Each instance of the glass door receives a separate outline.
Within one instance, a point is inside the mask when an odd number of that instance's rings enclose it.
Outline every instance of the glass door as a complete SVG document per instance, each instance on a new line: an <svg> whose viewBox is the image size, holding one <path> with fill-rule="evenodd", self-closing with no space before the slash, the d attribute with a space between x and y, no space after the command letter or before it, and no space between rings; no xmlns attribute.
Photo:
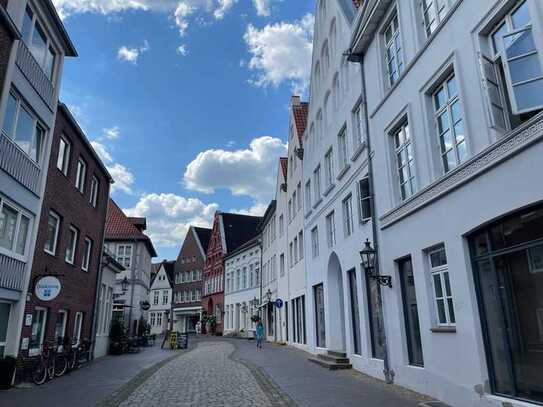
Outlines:
<svg viewBox="0 0 543 407"><path fill-rule="evenodd" d="M316 332L317 346L322 348L326 347L326 337L325 318L324 291L323 284L319 284L314 287L315 306L316 314Z"/></svg>
<svg viewBox="0 0 543 407"><path fill-rule="evenodd" d="M358 298L357 283L356 270L352 268L348 273L350 289L351 309L352 323L353 343L354 353L360 355L361 353L361 345L360 326L359 303Z"/></svg>
<svg viewBox="0 0 543 407"><path fill-rule="evenodd" d="M0 358L3 358L4 352L6 346L6 342L8 327L9 318L11 306L9 303L0 302Z"/></svg>
<svg viewBox="0 0 543 407"><path fill-rule="evenodd" d="M543 403L543 208L539 207L511 217L471 237L471 243L474 268L486 345L487 357L493 391L499 394L519 399Z"/></svg>

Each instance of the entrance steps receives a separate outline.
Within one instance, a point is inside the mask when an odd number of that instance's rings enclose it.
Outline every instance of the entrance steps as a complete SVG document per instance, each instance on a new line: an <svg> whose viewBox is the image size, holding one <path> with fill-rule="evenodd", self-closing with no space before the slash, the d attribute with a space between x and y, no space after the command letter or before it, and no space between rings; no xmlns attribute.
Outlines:
<svg viewBox="0 0 543 407"><path fill-rule="evenodd" d="M320 354L315 357L310 357L308 360L325 368L329 370L336 370L351 369L352 365L345 352L337 351L327 351L327 354Z"/></svg>

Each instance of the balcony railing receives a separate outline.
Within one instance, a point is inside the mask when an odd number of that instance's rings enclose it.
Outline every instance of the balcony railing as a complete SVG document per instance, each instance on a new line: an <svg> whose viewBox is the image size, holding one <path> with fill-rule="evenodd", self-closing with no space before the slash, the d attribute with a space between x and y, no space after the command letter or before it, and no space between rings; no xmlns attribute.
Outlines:
<svg viewBox="0 0 543 407"><path fill-rule="evenodd" d="M54 86L42 69L23 41L19 41L17 57L16 62L18 66L23 74L43 100L52 111L54 110Z"/></svg>
<svg viewBox="0 0 543 407"><path fill-rule="evenodd" d="M19 291L23 291L25 267L25 263L7 256L0 254L0 287Z"/></svg>
<svg viewBox="0 0 543 407"><path fill-rule="evenodd" d="M25 153L3 133L0 133L0 167L28 189L37 195L39 195L40 176L41 172L40 167Z"/></svg>

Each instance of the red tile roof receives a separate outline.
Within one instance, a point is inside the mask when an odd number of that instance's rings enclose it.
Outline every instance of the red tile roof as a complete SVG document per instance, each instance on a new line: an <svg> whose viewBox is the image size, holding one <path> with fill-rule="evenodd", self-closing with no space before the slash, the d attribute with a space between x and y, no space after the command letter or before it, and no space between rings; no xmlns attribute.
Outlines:
<svg viewBox="0 0 543 407"><path fill-rule="evenodd" d="M306 102L302 102L298 105L293 105L293 112L296 128L300 143L301 145L302 141L303 135L307 126L307 121L309 104Z"/></svg>
<svg viewBox="0 0 543 407"><path fill-rule="evenodd" d="M280 159L280 163L283 175L285 182L287 181L288 163L288 158L284 157L281 157Z"/></svg>
<svg viewBox="0 0 543 407"><path fill-rule="evenodd" d="M149 237L140 231L130 220L111 198L109 199L105 230L105 240L133 240L144 241L148 247L152 257L156 257L156 252Z"/></svg>

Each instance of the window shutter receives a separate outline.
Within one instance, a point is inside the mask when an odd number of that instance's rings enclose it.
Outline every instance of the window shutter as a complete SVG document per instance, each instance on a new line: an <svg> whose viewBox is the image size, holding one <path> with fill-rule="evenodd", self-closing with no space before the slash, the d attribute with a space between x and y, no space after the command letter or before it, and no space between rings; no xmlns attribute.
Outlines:
<svg viewBox="0 0 543 407"><path fill-rule="evenodd" d="M481 73L482 85L487 101L487 113L492 127L498 127L502 129L507 129L504 106L497 69L493 61L480 52L478 54Z"/></svg>
<svg viewBox="0 0 543 407"><path fill-rule="evenodd" d="M543 108L543 72L541 66L541 57L535 43L531 25L524 28L503 36L505 71L507 76L508 88L512 103L513 113L518 114L526 113Z"/></svg>

